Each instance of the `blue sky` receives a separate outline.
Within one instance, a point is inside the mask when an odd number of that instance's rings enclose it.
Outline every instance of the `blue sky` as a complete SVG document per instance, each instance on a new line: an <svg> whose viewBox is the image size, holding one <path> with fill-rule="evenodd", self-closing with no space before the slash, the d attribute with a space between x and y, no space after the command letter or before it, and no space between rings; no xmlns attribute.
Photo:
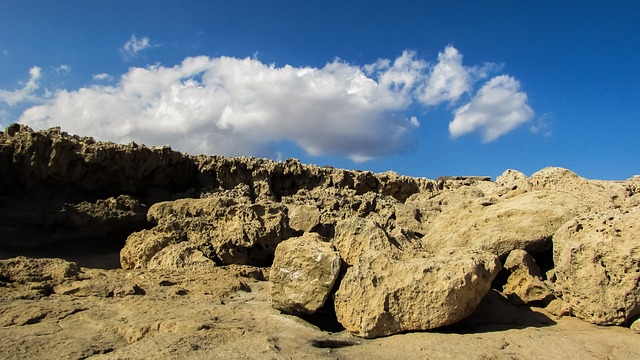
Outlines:
<svg viewBox="0 0 640 360"><path fill-rule="evenodd" d="M538 1L534 2L486 1L53 1L0 1L0 121L3 126L19 121L38 129L59 126L66 131L105 140L162 145L189 152L281 158L296 157L307 163L379 172L393 169L400 174L433 178L443 175L498 175L510 167L529 174L547 166L562 166L591 179L625 179L640 173L640 1Z"/></svg>

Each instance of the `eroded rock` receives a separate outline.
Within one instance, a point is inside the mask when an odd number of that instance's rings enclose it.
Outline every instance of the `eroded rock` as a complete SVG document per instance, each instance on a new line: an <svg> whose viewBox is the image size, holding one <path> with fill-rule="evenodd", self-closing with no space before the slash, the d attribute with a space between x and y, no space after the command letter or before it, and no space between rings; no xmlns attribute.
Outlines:
<svg viewBox="0 0 640 360"><path fill-rule="evenodd" d="M461 250L456 250L434 256L430 254L417 255L400 259L395 259L383 253L362 257L358 263L348 269L335 296L335 309L338 320L348 331L357 336L371 338L389 335L411 330L427 330L455 323L472 313L490 288L492 281L500 269L500 263L493 254Z"/></svg>
<svg viewBox="0 0 640 360"><path fill-rule="evenodd" d="M626 212L611 210L580 215L563 225L553 236L553 256L555 264L555 278L554 291L567 303L571 305L575 316L598 325L621 325L640 312L640 233L639 229L640 219L640 208Z"/></svg>
<svg viewBox="0 0 640 360"><path fill-rule="evenodd" d="M546 301L552 299L552 293L544 283L542 279L542 274L533 257L523 250L512 250L504 263L503 267L511 272L511 273L503 289L503 293L507 296L510 301L518 305Z"/></svg>
<svg viewBox="0 0 640 360"><path fill-rule="evenodd" d="M296 314L311 314L323 306L329 296L340 271L341 263L340 256L331 243L325 241L320 235L313 233L307 233L302 236L281 242L276 249L275 256L270 275L270 302L273 307L287 313Z"/></svg>

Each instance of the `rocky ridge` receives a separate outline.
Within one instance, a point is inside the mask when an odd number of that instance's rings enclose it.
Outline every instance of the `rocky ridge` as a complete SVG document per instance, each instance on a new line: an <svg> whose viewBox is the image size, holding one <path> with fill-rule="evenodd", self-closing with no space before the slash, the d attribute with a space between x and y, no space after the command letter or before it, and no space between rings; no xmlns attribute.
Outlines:
<svg viewBox="0 0 640 360"><path fill-rule="evenodd" d="M390 172L378 174L306 165L292 159L280 163L264 159L187 155L167 148L107 143L67 134L57 129L36 132L22 125L13 125L0 134L0 251L8 254L55 257L71 260L118 252L118 263L103 267L132 272L165 272L200 276L231 266L245 266L261 273L252 278L270 280L267 290L271 306L287 314L333 318L353 336L372 338L469 322L493 297L520 306L540 307L553 316L569 315L599 325L621 325L635 330L640 309L640 242L639 233L640 177L621 181L587 180L563 168L546 168L529 177L509 169L494 182L482 177L445 177L435 180L406 177ZM25 286L31 291L17 297L35 298L86 291L63 289L59 283L80 281L88 270L80 270L79 262L68 265L41 263L44 259L13 258L2 261L0 279L9 288ZM104 294L141 295L133 288L103 290ZM32 277L24 274L24 267L38 269Z"/></svg>

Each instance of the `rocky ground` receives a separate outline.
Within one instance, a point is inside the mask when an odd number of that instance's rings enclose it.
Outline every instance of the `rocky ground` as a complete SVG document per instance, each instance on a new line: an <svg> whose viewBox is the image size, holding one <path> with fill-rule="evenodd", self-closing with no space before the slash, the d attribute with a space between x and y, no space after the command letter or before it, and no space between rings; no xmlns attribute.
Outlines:
<svg viewBox="0 0 640 360"><path fill-rule="evenodd" d="M118 359L163 358L278 359L283 358L536 359L547 358L640 359L637 345L640 328L640 177L621 181L587 180L563 168L546 168L528 177L510 169L494 181L481 177L445 177L435 180L410 178L391 173L376 174L261 159L191 156L163 148L103 143L52 129L40 132L15 124L0 134L0 352L3 358L109 358Z"/></svg>

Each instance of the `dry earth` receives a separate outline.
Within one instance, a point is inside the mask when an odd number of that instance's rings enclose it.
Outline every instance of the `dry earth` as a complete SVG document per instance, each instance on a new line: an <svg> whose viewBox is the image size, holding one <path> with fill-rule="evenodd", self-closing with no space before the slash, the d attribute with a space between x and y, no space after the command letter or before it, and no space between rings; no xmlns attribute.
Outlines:
<svg viewBox="0 0 640 360"><path fill-rule="evenodd" d="M263 276L267 269L244 266L218 267L198 274L153 270L134 270L82 268L77 279L51 280L23 283L5 283L0 296L0 347L3 359L326 359L461 359L544 359L553 358L576 359L640 359L637 334L628 328L596 326L572 317L556 317L539 308L512 305L494 290L488 294L474 314L462 322L452 326L424 332L411 332L375 339L363 339L352 336L327 314L317 314L304 320L295 316L283 314L271 307L268 300L268 283Z"/></svg>

